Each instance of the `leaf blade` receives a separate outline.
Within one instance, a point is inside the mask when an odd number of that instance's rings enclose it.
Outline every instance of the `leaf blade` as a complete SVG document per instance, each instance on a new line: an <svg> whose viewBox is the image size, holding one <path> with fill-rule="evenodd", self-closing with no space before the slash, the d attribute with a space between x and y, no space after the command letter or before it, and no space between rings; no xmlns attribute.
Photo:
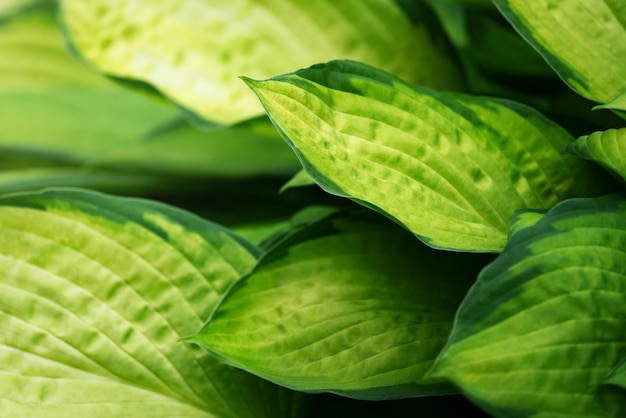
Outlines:
<svg viewBox="0 0 626 418"><path fill-rule="evenodd" d="M181 211L148 201L114 198L92 193L62 190L1 198L2 221L0 239L0 267L4 273L0 301L0 321L9 332L0 337L0 365L4 378L0 387L6 412L20 416L28 411L65 416L81 416L88 412L97 416L108 416L129 406L135 416L153 416L161 411L172 415L207 416L270 416L286 414L291 399L276 388L222 365L177 341L201 324L225 289L254 263L258 251L226 230ZM286 402L266 409L264 396L284 397Z"/></svg>
<svg viewBox="0 0 626 418"><path fill-rule="evenodd" d="M224 361L285 386L311 392L328 391L361 399L384 399L450 393L450 388L435 382L428 382L421 377L447 337L450 317L485 257L437 252L420 244L409 234L391 223L372 218L370 213L356 217L343 214L328 218L296 233L269 251L253 272L232 288L203 328L187 341L196 343Z"/></svg>
<svg viewBox="0 0 626 418"><path fill-rule="evenodd" d="M505 251L481 272L476 283L459 309L451 338L429 374L449 379L471 399L492 414L510 416L615 417L623 415L626 405L623 394L603 383L608 373L621 358L626 347L622 336L626 313L621 302L625 291L622 265L625 261L623 250L626 226L623 221L626 202L622 194L598 198L569 200L555 207L536 223L514 233Z"/></svg>
<svg viewBox="0 0 626 418"><path fill-rule="evenodd" d="M327 192L353 199L377 210L402 224L431 247L467 251L500 251L506 241L508 220L515 210L527 207L547 208L572 195L598 193L607 183L598 179L591 166L561 155L561 150L574 139L560 127L529 108L513 102L441 92L411 85L378 69L350 61L333 61L263 81L245 80L258 96L276 127L296 153L308 174Z"/></svg>
<svg viewBox="0 0 626 418"><path fill-rule="evenodd" d="M250 0L235 4L206 0L194 3L172 0L152 1L148 7L132 8L122 1L85 2L73 0L65 0L61 2L63 16L71 41L84 57L109 74L149 82L177 103L206 119L229 124L262 114L262 109L236 77L242 74L258 77L265 77L333 58L346 57L368 61L418 81L443 87L459 85L457 71L445 49L445 40L432 35L427 25L433 22L426 16L414 25L394 1L346 1L339 3L328 0L313 3L304 1L286 2L277 1L263 2ZM102 26L103 19L112 24ZM185 46L184 51L178 47L182 42Z"/></svg>

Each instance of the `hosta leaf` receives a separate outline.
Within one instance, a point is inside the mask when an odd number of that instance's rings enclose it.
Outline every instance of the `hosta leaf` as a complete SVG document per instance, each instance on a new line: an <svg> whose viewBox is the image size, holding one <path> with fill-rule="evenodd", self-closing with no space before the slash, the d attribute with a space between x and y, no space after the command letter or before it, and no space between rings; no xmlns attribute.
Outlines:
<svg viewBox="0 0 626 418"><path fill-rule="evenodd" d="M219 298L234 281L254 265L257 251L224 229L182 211L148 201L115 198L93 193L66 190L20 195L0 199L0 356L0 409L3 416L92 417L132 416L137 417L291 417L293 395L255 377L219 363L198 349L177 341L183 336L200 327Z"/></svg>
<svg viewBox="0 0 626 418"><path fill-rule="evenodd" d="M603 382L621 387L622 389L626 389L626 358L624 358L611 372L608 378Z"/></svg>
<svg viewBox="0 0 626 418"><path fill-rule="evenodd" d="M0 114L2 118L2 128L0 132L0 147L5 151L34 152L60 158L81 159L91 157L114 147L137 141L179 113L169 105L152 100L123 88L99 75L90 72L68 55L56 25L55 16L51 7L38 7L0 25Z"/></svg>
<svg viewBox="0 0 626 418"><path fill-rule="evenodd" d="M71 42L84 58L109 74L148 82L176 102L206 119L228 124L262 114L262 109L254 97L236 77L243 74L259 78L266 77L334 58L350 58L372 63L414 81L439 87L450 88L459 86L457 69L449 56L442 38L433 34L430 14L414 24L393 0L319 0L315 1L251 0L228 2L217 0L184 1L180 0L154 0L140 5L121 0L62 0L62 14Z"/></svg>
<svg viewBox="0 0 626 418"><path fill-rule="evenodd" d="M245 177L259 175L289 175L298 169L299 165L297 160L266 117L247 121L230 127L218 126L206 131L201 131L184 122L176 124L170 128L157 133L144 141L133 144L121 146L96 158L90 162L96 166L119 167L136 171L207 177Z"/></svg>
<svg viewBox="0 0 626 418"><path fill-rule="evenodd" d="M518 0L494 0L495 4L516 29L546 60L569 86L580 94L592 100L602 103L610 101L626 90L626 69L623 64L626 59L626 4L621 0L572 0L566 1L538 0L534 1Z"/></svg>
<svg viewBox="0 0 626 418"><path fill-rule="evenodd" d="M289 189L294 188L314 185L316 184L314 180L307 174L305 170L300 170L286 183L285 183L281 189L281 192Z"/></svg>
<svg viewBox="0 0 626 418"><path fill-rule="evenodd" d="M376 209L397 220L430 246L471 251L500 251L507 240L507 223L514 211L525 207L548 208L569 196L596 193L603 183L594 178L593 168L579 159L561 155L561 150L574 139L561 128L530 108L510 101L439 92L411 85L383 71L353 61L334 61L262 81L246 80L260 98L270 117L297 154L308 173L322 188L331 193L352 198Z"/></svg>
<svg viewBox="0 0 626 418"><path fill-rule="evenodd" d="M566 152L584 157L601 165L622 181L626 181L626 127L619 129L611 129L604 131L596 132L586 136L581 137L567 147Z"/></svg>
<svg viewBox="0 0 626 418"><path fill-rule="evenodd" d="M282 385L304 391L330 391L357 398L376 399L447 393L451 388L425 381L422 376L446 341L456 308L485 260L483 256L438 252L423 245L411 235L396 225L367 211L365 215L339 214L316 223L292 235L270 250L250 274L232 287L200 332L186 340L198 344L224 361Z"/></svg>
<svg viewBox="0 0 626 418"><path fill-rule="evenodd" d="M449 379L466 395L495 416L518 417L622 417L626 415L626 397L619 387L603 384L609 373L626 354L626 253L626 195L611 195L603 198L572 199L558 205L536 223L513 234L503 253L481 272L476 283L459 309L449 342L437 360L430 374L434 377Z"/></svg>

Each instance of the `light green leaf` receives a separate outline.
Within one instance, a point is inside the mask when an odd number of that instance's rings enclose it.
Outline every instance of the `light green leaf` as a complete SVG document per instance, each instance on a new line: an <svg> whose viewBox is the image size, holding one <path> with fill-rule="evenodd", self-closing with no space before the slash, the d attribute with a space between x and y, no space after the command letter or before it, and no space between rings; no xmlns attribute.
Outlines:
<svg viewBox="0 0 626 418"><path fill-rule="evenodd" d="M68 55L57 27L52 7L39 7L0 24L0 114L2 118L2 128L0 132L0 148L4 152L27 152L57 158L80 160L98 155L109 149L137 141L166 122L178 116L178 112L170 105L133 92L97 74L91 72Z"/></svg>
<svg viewBox="0 0 626 418"><path fill-rule="evenodd" d="M0 408L3 416L88 417L197 417L228 418L288 417L297 409L295 395L240 371L223 365L198 349L177 341L200 327L220 297L233 282L255 264L258 251L224 229L182 211L149 201L114 198L87 192L60 190L0 198L0 357Z"/></svg>
<svg viewBox="0 0 626 418"><path fill-rule="evenodd" d="M363 214L356 212L332 216L292 235L269 251L251 273L231 288L200 333L185 340L196 343L227 363L288 387L311 392L329 391L360 399L383 399L449 393L450 387L423 380L422 376L445 343L456 308L485 260L483 256L435 251L421 244L410 234L387 220L368 211Z"/></svg>
<svg viewBox="0 0 626 418"><path fill-rule="evenodd" d="M532 226L538 222L545 215L546 211L544 210L522 209L514 214L509 224L509 236L513 235L523 228L527 227Z"/></svg>
<svg viewBox="0 0 626 418"><path fill-rule="evenodd" d="M586 136L581 137L567 147L566 152L586 158L599 164L621 180L626 182L626 127L619 129L612 129L596 132Z"/></svg>
<svg viewBox="0 0 626 418"><path fill-rule="evenodd" d="M299 163L291 151L284 143L268 119L264 117L231 126L218 126L206 131L201 131L182 121L155 134L146 140L114 149L91 161L92 165L123 168L128 170L189 176L216 177L236 177L288 175L298 169Z"/></svg>
<svg viewBox="0 0 626 418"><path fill-rule="evenodd" d="M572 0L564 1L542 0L494 0L495 4L515 28L544 58L564 81L575 91L587 98L602 103L609 102L626 90L626 68L623 63L626 59L626 3L622 0Z"/></svg>
<svg viewBox="0 0 626 418"><path fill-rule="evenodd" d="M264 105L269 116L299 157L307 172L325 191L354 199L378 210L399 222L432 247L474 251L501 251L507 239L508 222L515 210L527 207L548 208L567 197L600 193L605 181L598 181L591 165L560 153L573 139L567 132L532 109L510 101L439 92L411 85L383 71L353 61L333 61L263 81L246 80Z"/></svg>
<svg viewBox="0 0 626 418"><path fill-rule="evenodd" d="M502 254L483 270L458 311L450 339L430 373L432 377L448 379L468 397L494 416L505 417L626 417L626 397L620 389L603 383L611 370L626 354L626 252L626 197L622 194L599 198L569 200L558 205L533 226L521 229L513 235Z"/></svg>
<svg viewBox="0 0 626 418"><path fill-rule="evenodd" d="M229 124L262 114L262 108L236 76L243 75L262 78L334 58L351 58L377 65L413 81L442 88L455 88L460 85L458 71L447 50L444 39L431 32L432 18L414 23L393 0L323 0L269 1L249 0L230 2L215 0L184 1L180 0L154 0L140 5L121 0L61 0L62 14L70 41L83 57L100 69L112 75L148 82L174 101L208 120Z"/></svg>
<svg viewBox="0 0 626 418"><path fill-rule="evenodd" d="M612 110L620 116L626 120L626 92L621 94L614 99L605 104L600 105L593 107L594 110L603 109L608 109Z"/></svg>

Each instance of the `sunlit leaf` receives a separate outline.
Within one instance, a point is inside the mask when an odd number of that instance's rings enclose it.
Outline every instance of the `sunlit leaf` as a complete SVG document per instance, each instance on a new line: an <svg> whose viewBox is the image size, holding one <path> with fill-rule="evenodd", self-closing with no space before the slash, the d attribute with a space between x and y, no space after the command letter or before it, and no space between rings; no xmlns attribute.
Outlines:
<svg viewBox="0 0 626 418"><path fill-rule="evenodd" d="M601 103L609 102L626 90L626 68L623 64L626 60L626 3L622 0L572 0L564 1L542 0L494 0L495 4L516 29L544 58L570 87L585 97Z"/></svg>
<svg viewBox="0 0 626 418"><path fill-rule="evenodd" d="M581 156L597 163L605 168L623 181L626 181L626 127L619 129L610 129L605 131L597 132L582 137L569 145L566 150L569 153Z"/></svg>
<svg viewBox="0 0 626 418"><path fill-rule="evenodd" d="M413 22L393 0L324 0L270 1L248 0L233 2L217 0L184 1L180 0L155 0L139 4L122 0L62 0L62 15L71 41L80 54L95 66L112 75L149 82L174 101L206 119L228 124L262 114L262 108L237 76L244 75L263 78L334 58L351 58L377 65L413 81L442 88L452 88L460 86L457 69L446 48L445 39L432 32L433 22L430 15L423 21Z"/></svg>
<svg viewBox="0 0 626 418"><path fill-rule="evenodd" d="M246 80L259 97L271 119L298 155L308 174L323 188L330 193L355 199L386 214L399 222L433 247L474 251L500 251L507 240L508 222L515 210L523 208L548 208L567 197L600 193L606 182L597 178L598 170L580 159L560 153L573 139L567 132L532 109L514 102L437 91L411 85L383 71L353 61L334 61L262 81Z"/></svg>
<svg viewBox="0 0 626 418"><path fill-rule="evenodd" d="M40 7L21 15L17 18L0 24L0 114L2 118L0 133L0 147L6 152L33 152L58 158L78 160L91 157L111 148L137 141L178 114L173 107L127 90L99 75L91 72L67 54L57 27L54 13L50 7Z"/></svg>
<svg viewBox="0 0 626 418"><path fill-rule="evenodd" d="M130 416L135 417L291 417L298 408L293 394L235 369L221 364L200 350L177 341L200 327L220 297L233 282L255 264L258 251L224 229L182 211L149 201L114 198L98 194L68 190L20 195L0 199L0 340L0 409L3 416L88 417Z"/></svg>
<svg viewBox="0 0 626 418"><path fill-rule="evenodd" d="M305 391L330 391L357 398L372 399L407 397L420 395L450 393L449 387L424 381L422 376L446 341L456 308L485 260L484 256L438 252L423 245L410 234L391 222L367 212L363 216L353 213L333 216L295 233L269 251L251 273L231 289L201 331L187 340L198 344L224 361L282 385Z"/></svg>
<svg viewBox="0 0 626 418"><path fill-rule="evenodd" d="M626 417L626 397L621 389L604 383L609 373L626 354L626 252L626 195L611 195L603 198L571 199L558 205L532 226L520 229L514 233L502 254L481 272L476 283L459 309L450 339L431 372L432 377L446 378L458 387L464 394L495 416L520 417Z"/></svg>

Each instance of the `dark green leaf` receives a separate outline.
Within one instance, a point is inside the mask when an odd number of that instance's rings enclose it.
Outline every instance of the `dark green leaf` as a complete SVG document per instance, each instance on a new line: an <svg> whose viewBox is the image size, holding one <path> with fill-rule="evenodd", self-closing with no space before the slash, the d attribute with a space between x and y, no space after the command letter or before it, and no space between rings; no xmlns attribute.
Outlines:
<svg viewBox="0 0 626 418"><path fill-rule="evenodd" d="M418 242L412 235L385 219L367 212L336 215L295 233L269 251L251 273L236 284L227 294L202 330L187 341L196 343L224 361L282 385L304 391L329 391L363 399L397 398L431 394L449 393L450 388L421 378L446 341L456 308L485 260L483 256L434 251Z"/></svg>
<svg viewBox="0 0 626 418"><path fill-rule="evenodd" d="M446 378L453 383L467 396L495 416L510 417L626 417L626 397L621 389L603 384L609 373L626 353L626 252L626 195L612 195L603 198L569 200L558 205L532 226L520 229L514 233L502 254L481 272L476 283L459 309L450 340L430 372L431 377Z"/></svg>

